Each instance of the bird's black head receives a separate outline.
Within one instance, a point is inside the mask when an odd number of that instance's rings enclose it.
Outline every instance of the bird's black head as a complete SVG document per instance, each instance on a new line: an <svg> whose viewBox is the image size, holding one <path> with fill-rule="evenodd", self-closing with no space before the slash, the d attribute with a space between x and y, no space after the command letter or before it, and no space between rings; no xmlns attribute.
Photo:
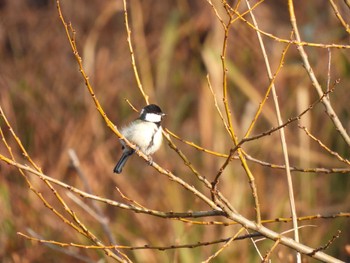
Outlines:
<svg viewBox="0 0 350 263"><path fill-rule="evenodd" d="M162 111L159 106L158 106L154 104L150 104L150 105L145 106L142 111L144 111L146 113L150 113L161 114L162 112Z"/></svg>
<svg viewBox="0 0 350 263"><path fill-rule="evenodd" d="M165 115L160 108L160 107L154 104L152 104L145 106L141 111L140 115L140 119L147 121L156 123L160 123L162 119L163 116Z"/></svg>

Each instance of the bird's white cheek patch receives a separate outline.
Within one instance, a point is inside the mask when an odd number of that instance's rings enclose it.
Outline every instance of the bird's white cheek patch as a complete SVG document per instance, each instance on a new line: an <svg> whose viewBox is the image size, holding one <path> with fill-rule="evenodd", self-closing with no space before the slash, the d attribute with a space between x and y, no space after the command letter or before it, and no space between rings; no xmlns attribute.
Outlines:
<svg viewBox="0 0 350 263"><path fill-rule="evenodd" d="M162 116L157 114L151 113L147 113L145 117L146 122L147 121L156 123L161 121Z"/></svg>

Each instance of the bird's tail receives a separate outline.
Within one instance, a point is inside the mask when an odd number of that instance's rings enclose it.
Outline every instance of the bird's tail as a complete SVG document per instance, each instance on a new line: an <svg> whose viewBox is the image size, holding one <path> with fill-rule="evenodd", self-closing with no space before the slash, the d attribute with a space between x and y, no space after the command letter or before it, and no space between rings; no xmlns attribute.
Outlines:
<svg viewBox="0 0 350 263"><path fill-rule="evenodd" d="M129 157L134 153L134 150L126 150L128 151L124 151L120 159L114 169L113 172L119 174L121 173L124 166Z"/></svg>

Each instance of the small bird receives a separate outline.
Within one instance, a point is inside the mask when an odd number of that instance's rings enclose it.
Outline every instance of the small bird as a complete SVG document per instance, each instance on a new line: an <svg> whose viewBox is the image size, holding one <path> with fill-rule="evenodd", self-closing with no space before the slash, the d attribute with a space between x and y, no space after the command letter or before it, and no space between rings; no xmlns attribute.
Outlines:
<svg viewBox="0 0 350 263"><path fill-rule="evenodd" d="M160 107L154 104L151 104L146 106L141 110L139 118L135 120L126 126L121 129L121 133L127 140L136 145L136 147L146 155L150 155L157 151L160 147L162 142L162 130L161 123L162 119L165 115L160 108ZM120 159L115 167L113 171L118 174L120 174L128 158L134 153L134 149L127 146L123 140L121 140L122 147L123 153Z"/></svg>

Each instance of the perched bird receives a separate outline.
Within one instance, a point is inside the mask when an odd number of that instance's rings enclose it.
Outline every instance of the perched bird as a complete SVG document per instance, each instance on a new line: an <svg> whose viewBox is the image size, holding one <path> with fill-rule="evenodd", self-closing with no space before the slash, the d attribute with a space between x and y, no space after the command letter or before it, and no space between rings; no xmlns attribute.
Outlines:
<svg viewBox="0 0 350 263"><path fill-rule="evenodd" d="M136 145L136 147L146 155L150 155L157 151L160 147L162 142L162 130L161 123L162 119L165 115L160 108L160 107L154 104L151 104L146 106L141 110L139 118L135 120L126 126L121 129L121 133L127 140ZM123 140L121 140L122 145L123 153L120 159L115 167L113 171L118 174L121 173L124 166L127 160L134 152L134 150L127 146Z"/></svg>

